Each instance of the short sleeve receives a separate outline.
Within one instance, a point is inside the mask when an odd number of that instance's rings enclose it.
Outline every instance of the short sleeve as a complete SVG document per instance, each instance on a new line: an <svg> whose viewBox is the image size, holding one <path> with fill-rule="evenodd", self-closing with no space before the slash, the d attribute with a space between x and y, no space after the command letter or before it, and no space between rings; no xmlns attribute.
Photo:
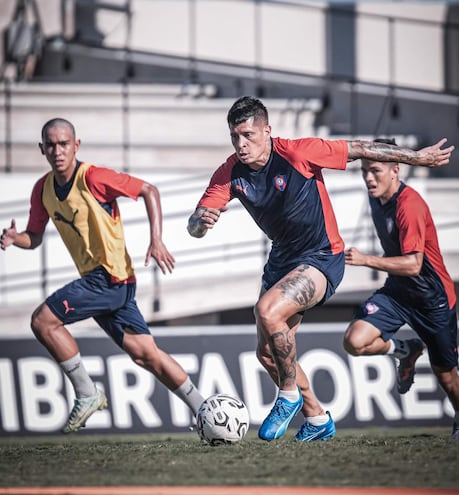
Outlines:
<svg viewBox="0 0 459 495"><path fill-rule="evenodd" d="M110 203L120 197L128 197L133 199L137 199L143 187L144 181L128 174L118 172L112 169L103 167L91 166L86 172L85 178L88 188L97 200L104 203Z"/></svg>
<svg viewBox="0 0 459 495"><path fill-rule="evenodd" d="M44 185L47 175L46 175L37 181L32 190L30 201L29 217L26 230L34 234L42 234L45 232L46 226L49 220L49 216L43 204L42 197Z"/></svg>

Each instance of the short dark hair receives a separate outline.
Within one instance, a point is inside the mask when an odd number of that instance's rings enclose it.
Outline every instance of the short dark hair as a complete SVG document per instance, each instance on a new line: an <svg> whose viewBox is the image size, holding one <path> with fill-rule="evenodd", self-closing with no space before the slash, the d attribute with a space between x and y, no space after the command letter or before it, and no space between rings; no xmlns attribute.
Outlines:
<svg viewBox="0 0 459 495"><path fill-rule="evenodd" d="M44 141L47 133L48 129L55 127L67 127L71 132L74 139L76 136L75 128L71 122L63 118L53 118L44 124L42 128L41 135L42 140Z"/></svg>
<svg viewBox="0 0 459 495"><path fill-rule="evenodd" d="M236 126L246 121L252 117L256 120L261 119L266 125L269 122L268 111L262 102L257 98L250 96L243 96L234 103L228 112L227 121L230 126Z"/></svg>
<svg viewBox="0 0 459 495"><path fill-rule="evenodd" d="M375 141L373 142L379 143L393 145L397 145L395 139L396 138L378 138L373 140Z"/></svg>

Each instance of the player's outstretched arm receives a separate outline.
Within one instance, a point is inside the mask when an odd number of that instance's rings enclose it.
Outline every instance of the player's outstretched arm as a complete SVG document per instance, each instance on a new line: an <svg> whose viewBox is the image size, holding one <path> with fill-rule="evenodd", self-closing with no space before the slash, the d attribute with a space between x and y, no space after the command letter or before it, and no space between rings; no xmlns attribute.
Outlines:
<svg viewBox="0 0 459 495"><path fill-rule="evenodd" d="M419 252L403 255L391 257L387 257L365 254L354 247L350 248L345 250L345 262L347 265L362 266L386 272L393 275L400 276L417 276L421 272L423 261L423 253Z"/></svg>
<svg viewBox="0 0 459 495"><path fill-rule="evenodd" d="M432 168L440 167L448 164L452 153L456 147L441 148L446 143L447 139L443 138L435 144L421 149L417 151L411 149L388 144L370 141L354 140L348 141L348 161L364 158L371 161L404 163L410 165L422 166Z"/></svg>
<svg viewBox="0 0 459 495"><path fill-rule="evenodd" d="M198 238L203 237L207 232L207 230L211 229L219 219L221 212L226 210L226 207L219 209L212 208L198 207L195 211L190 217L188 223L187 229L191 236Z"/></svg>
<svg viewBox="0 0 459 495"><path fill-rule="evenodd" d="M12 219L10 227L3 229L0 238L0 248L5 251L9 246L13 245L19 247L23 249L33 249L37 247L41 244L43 238L43 234L35 234L31 232L27 231L21 232L17 232L15 220Z"/></svg>
<svg viewBox="0 0 459 495"><path fill-rule="evenodd" d="M144 182L139 196L143 197L148 215L150 227L150 242L145 259L145 266L149 265L151 258L153 258L163 273L167 272L172 273L175 265L175 259L166 247L162 240L162 212L159 192L157 188L151 184Z"/></svg>

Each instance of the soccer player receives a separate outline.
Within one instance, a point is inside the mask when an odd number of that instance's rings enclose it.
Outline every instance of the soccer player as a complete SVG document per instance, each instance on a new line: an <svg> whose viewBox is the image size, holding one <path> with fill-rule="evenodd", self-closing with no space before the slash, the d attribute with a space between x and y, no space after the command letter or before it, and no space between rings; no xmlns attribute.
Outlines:
<svg viewBox="0 0 459 495"><path fill-rule="evenodd" d="M0 246L4 251L10 244L25 249L33 249L41 244L47 223L51 218L72 257L81 277L51 294L33 313L31 323L34 334L59 364L72 383L76 396L73 408L62 432L67 433L78 431L93 413L108 406L106 395L97 388L84 367L77 343L65 325L92 317L114 341L135 363L149 371L169 389L185 402L195 415L203 399L183 368L168 354L158 348L135 301L136 280L133 266L126 248L122 222L116 199L122 196L134 199L143 198L149 220L150 238L145 260L147 266L153 258L164 274L173 271L175 260L162 241L162 214L159 192L155 186L132 176L76 160L81 140L76 139L74 125L65 119L56 118L47 122L42 129L42 142L38 146L53 169L37 181L32 191L29 220L25 231L18 232L13 218L10 227L3 229Z"/></svg>
<svg viewBox="0 0 459 495"><path fill-rule="evenodd" d="M326 301L335 291L342 278L344 270L344 247L322 176L321 168L346 169L346 162L361 158L389 161L399 160L409 164L435 167L446 164L454 147L442 149L445 139L432 146L416 151L380 143L341 140L331 141L313 138L291 140L280 138L272 138L267 109L261 101L246 95L237 100L228 112L227 119L234 152L215 172L188 223L188 232L195 237L202 237L212 228L230 200L237 198L272 242L272 248L264 270L260 295L255 307L258 342L257 357L279 389L278 396L271 411L259 429L259 438L268 441L279 438L285 433L290 422L301 409L306 419L296 435L298 441L327 440L335 435L335 425L329 412L325 412L312 391L306 375L297 362L295 335L305 311Z"/></svg>
<svg viewBox="0 0 459 495"><path fill-rule="evenodd" d="M354 247L345 250L345 263L351 265L364 266L388 273L383 287L377 291L361 305L344 336L344 348L354 356L386 354L392 355L399 360L397 375L398 392L404 394L409 390L414 380L415 364L426 345L433 371L455 410L455 417L452 437L459 441L459 383L458 366L456 296L453 282L444 264L438 242L436 229L428 205L418 193L399 178L399 165L396 160L384 163L377 159L362 159L361 170L368 192L373 221L384 252L383 256L364 254ZM394 338L394 334L404 324L410 325L420 337L404 341ZM379 139L379 143L395 144L395 140Z"/></svg>

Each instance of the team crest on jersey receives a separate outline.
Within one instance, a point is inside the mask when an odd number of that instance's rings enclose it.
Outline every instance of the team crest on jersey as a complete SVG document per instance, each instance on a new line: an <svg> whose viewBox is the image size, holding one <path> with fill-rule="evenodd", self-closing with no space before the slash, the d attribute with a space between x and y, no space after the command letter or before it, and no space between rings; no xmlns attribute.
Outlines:
<svg viewBox="0 0 459 495"><path fill-rule="evenodd" d="M274 177L273 182L276 189L282 192L284 191L287 184L286 176L284 175L278 175Z"/></svg>
<svg viewBox="0 0 459 495"><path fill-rule="evenodd" d="M394 223L392 218L386 218L386 225L387 231L390 235L392 232L394 227Z"/></svg>
<svg viewBox="0 0 459 495"><path fill-rule="evenodd" d="M372 302L367 302L365 306L366 313L369 315L376 313L379 309L379 307L375 304Z"/></svg>

